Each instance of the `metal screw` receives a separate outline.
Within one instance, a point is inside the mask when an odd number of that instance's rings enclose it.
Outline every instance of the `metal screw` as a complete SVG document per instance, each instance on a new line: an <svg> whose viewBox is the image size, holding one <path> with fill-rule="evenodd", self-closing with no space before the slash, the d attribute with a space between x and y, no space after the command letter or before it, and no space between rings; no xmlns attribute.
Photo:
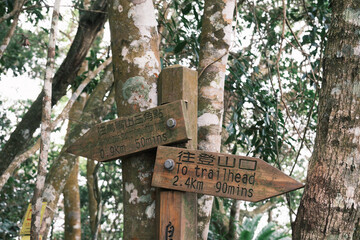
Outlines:
<svg viewBox="0 0 360 240"><path fill-rule="evenodd" d="M171 159L167 159L164 163L164 168L170 171L174 169L175 164L173 160Z"/></svg>
<svg viewBox="0 0 360 240"><path fill-rule="evenodd" d="M168 128L174 128L176 125L176 120L173 118L169 118L166 123Z"/></svg>

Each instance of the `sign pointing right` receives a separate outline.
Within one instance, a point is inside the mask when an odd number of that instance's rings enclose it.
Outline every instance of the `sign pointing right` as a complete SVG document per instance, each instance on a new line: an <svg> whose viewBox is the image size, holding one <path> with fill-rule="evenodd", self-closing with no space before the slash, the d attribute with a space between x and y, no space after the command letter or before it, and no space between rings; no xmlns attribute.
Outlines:
<svg viewBox="0 0 360 240"><path fill-rule="evenodd" d="M187 149L159 146L157 152L156 160L152 182L152 186L165 188L183 191L192 192L256 202L288 192L304 187L304 185L283 173L261 159L249 157Z"/></svg>

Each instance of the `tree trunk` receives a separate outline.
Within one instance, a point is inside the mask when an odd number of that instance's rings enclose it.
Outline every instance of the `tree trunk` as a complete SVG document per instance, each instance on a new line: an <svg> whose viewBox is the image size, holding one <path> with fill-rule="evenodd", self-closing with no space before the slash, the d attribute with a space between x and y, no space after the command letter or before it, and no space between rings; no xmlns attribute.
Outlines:
<svg viewBox="0 0 360 240"><path fill-rule="evenodd" d="M226 210L224 204L224 199L220 197L214 197L215 201L217 201L218 204L213 204L212 208L213 220L211 224L216 228L215 232L221 235L221 236L226 236L229 230L229 218L226 214ZM223 238L226 239L225 237Z"/></svg>
<svg viewBox="0 0 360 240"><path fill-rule="evenodd" d="M51 126L51 130L55 129L59 123L63 122L64 120L68 118L69 112L75 102L89 83L95 77L111 63L112 58L110 57L101 64L96 70L88 72L87 77L77 88L73 93L66 105L62 111L52 123ZM17 168L40 148L40 139L38 139L34 145L24 152L16 155L16 156L10 164L5 171L0 177L0 191L5 184L9 178ZM81 73L88 70L80 70Z"/></svg>
<svg viewBox="0 0 360 240"><path fill-rule="evenodd" d="M65 59L57 71L53 79L52 96L52 105L55 105L60 98L64 96L69 85L73 82L84 59L99 31L101 31L106 20L106 15L105 11L106 5L106 0L97 0L93 5L92 9L97 12L89 11L85 12L80 18L78 30L74 40ZM6 143L0 154L0 174L1 176L13 160L16 155L24 151L28 147L28 143L34 132L39 126L41 119L41 113L42 99L45 93L41 92L24 116Z"/></svg>
<svg viewBox="0 0 360 240"><path fill-rule="evenodd" d="M81 222L80 201L80 197L78 181L79 163L79 158L77 158L73 168L64 187L64 192L63 190L64 197L64 201L65 223L65 230L64 239L69 240L81 240Z"/></svg>
<svg viewBox="0 0 360 240"><path fill-rule="evenodd" d="M109 0L109 17L114 67L114 73L116 92L116 100L119 117L125 116L157 106L157 77L160 71L160 66L158 45L157 24L153 4L151 0ZM124 239L155 239L156 232L155 219L155 192L151 185L151 178L154 164L155 152L140 153L128 158L123 158L122 165L124 196L123 200L124 204Z"/></svg>
<svg viewBox="0 0 360 240"><path fill-rule="evenodd" d="M233 15L235 4L234 0L227 1L207 0L205 2L200 45L199 90L198 127L198 149L207 151L220 152L221 142L222 118L224 104L224 85L229 48L231 44ZM198 206L198 239L207 239L213 200L213 196L199 195Z"/></svg>
<svg viewBox="0 0 360 240"><path fill-rule="evenodd" d="M360 12L360 1L346 0L335 0L331 2L333 12L332 21L328 35L328 40L324 63L324 76L320 95L317 133L313 155L309 164L307 182L296 219L293 234L293 239L354 239L353 235L360 217L359 205L360 201L360 188L359 184L360 166L360 79L359 71L360 61L360 22L359 18Z"/></svg>
<svg viewBox="0 0 360 240"><path fill-rule="evenodd" d="M13 12L14 14L13 21L9 30L5 37L2 41L0 48L0 59L1 59L14 33L18 23L20 12L21 14L21 8L22 8L25 1L26 0L15 0Z"/></svg>
<svg viewBox="0 0 360 240"><path fill-rule="evenodd" d="M98 205L100 203L98 203L96 195L99 194L97 186L98 184L97 178L93 177L96 175L96 164L94 160L88 159L87 164L87 171L86 175L87 179L88 197L89 203L89 209L90 227L92 236L97 235L100 230L100 225L98 229L97 223Z"/></svg>
<svg viewBox="0 0 360 240"><path fill-rule="evenodd" d="M232 200L232 204L230 212L230 213L229 231L226 237L227 240L236 240L240 237L238 235L239 223L241 200L234 200L236 199Z"/></svg>
<svg viewBox="0 0 360 240"><path fill-rule="evenodd" d="M75 162L73 168L70 173L63 190L64 200L65 226L65 232L64 236L66 240L81 240L81 220L80 201L80 197L78 181L79 165L79 158L77 157L73 161ZM87 94L82 94L78 101L75 102L69 113L69 122L67 131L67 135L69 135L71 128L74 124L73 120L80 118L83 111L84 106L87 100Z"/></svg>
<svg viewBox="0 0 360 240"><path fill-rule="evenodd" d="M68 139L65 144L58 158L54 162L50 169L45 182L45 189L43 195L44 201L47 201L47 206L43 220L43 225L46 224L46 231L48 231L52 221L58 201L60 193L62 192L69 175L76 161L76 156L69 154L65 152L66 148L85 132L97 123L101 122L102 118L109 113L114 102L114 95L110 94L105 102L103 100L106 95L113 85L112 68L110 67L105 70L103 78L93 91L90 96L84 108L84 110L79 120L71 128Z"/></svg>
<svg viewBox="0 0 360 240"><path fill-rule="evenodd" d="M41 225L40 219L41 219L40 213L42 208L42 194L44 187L47 171L48 153L50 148L51 124L51 114L52 108L51 104L52 90L52 85L55 57L55 47L58 23L60 12L60 0L55 0L54 5L51 24L47 57L44 86L43 88L44 96L42 102L41 136L40 149L40 154L37 173L35 190L32 199L31 235L31 239L36 240L40 239L44 232L44 229L40 229Z"/></svg>

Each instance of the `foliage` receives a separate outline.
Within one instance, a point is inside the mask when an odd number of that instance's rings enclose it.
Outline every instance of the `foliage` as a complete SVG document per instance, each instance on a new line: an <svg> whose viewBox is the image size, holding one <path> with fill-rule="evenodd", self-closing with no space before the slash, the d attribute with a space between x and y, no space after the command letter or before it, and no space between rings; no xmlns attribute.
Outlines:
<svg viewBox="0 0 360 240"><path fill-rule="evenodd" d="M0 110L1 108L0 115L0 149L2 149L2 147L5 142L5 135L6 137L9 133L9 129L11 124L11 121L8 119L7 114L3 106L3 101L0 100Z"/></svg>
<svg viewBox="0 0 360 240"><path fill-rule="evenodd" d="M105 164L100 164L96 173L98 180L98 185L101 202L103 206L103 211L101 221L102 229L106 230L102 234L106 235L108 239L121 239L122 235L122 195L121 166L120 161L112 161ZM88 188L85 184L80 184L80 197L82 232L82 239L92 239L89 215ZM86 161L80 161L80 175L84 178L86 178Z"/></svg>
<svg viewBox="0 0 360 240"><path fill-rule="evenodd" d="M201 15L203 11L204 5L204 1L176 0L164 5L158 6L163 10L158 12L158 19L160 27L160 32L162 39L160 48L162 49L162 56L161 60L163 68L164 67L175 64L187 64L193 67L197 67L199 60L200 34L202 23Z"/></svg>
<svg viewBox="0 0 360 240"><path fill-rule="evenodd" d="M44 63L42 59L46 56L46 51L48 39L48 34L46 29L38 27L38 23L45 18L49 10L49 8L44 1L38 0L27 0L23 6L24 24L30 24L38 30L36 31L32 30L32 31L26 29L18 26L3 56L0 60L0 74L6 73L10 68L15 76L23 74L27 72L29 76L36 77L42 68L38 66ZM0 17L10 13L13 9L14 5L14 1L5 0L0 2ZM4 39L5 35L6 35L11 24L11 17L5 21L0 23L0 39Z"/></svg>
<svg viewBox="0 0 360 240"><path fill-rule="evenodd" d="M17 76L26 73L32 77L40 77L41 69L43 69L43 60L46 55L47 42L48 34L43 31L34 32L34 31L25 30L18 28L15 33L14 37L12 38L4 55L0 60L0 73L5 73L11 69L14 76ZM4 38L7 32L8 28L3 22L0 26L0 39Z"/></svg>
<svg viewBox="0 0 360 240"><path fill-rule="evenodd" d="M34 186L35 186L36 171L36 167L31 161L27 161L22 167L22 169L16 172L8 181L0 193L0 222L4 223L6 224L1 224L0 231L0 236L2 236L6 239L15 238L18 234L20 230L19 226L23 218L31 198Z"/></svg>
<svg viewBox="0 0 360 240"><path fill-rule="evenodd" d="M80 84L87 78L90 71L93 71L100 65L104 62L104 60L101 56L101 52L104 50L100 48L101 38L97 37L88 57L86 57L86 61L85 63L87 66L85 71L81 72L80 73L76 78L73 84L72 83L72 88L73 90L77 89ZM83 92L90 94L99 82L102 77L103 72L94 77L91 81L85 88Z"/></svg>
<svg viewBox="0 0 360 240"><path fill-rule="evenodd" d="M23 7L26 17L27 21L33 24L37 24L40 21L44 19L49 10L49 6L46 5L44 1L40 0L26 0ZM14 8L14 5L15 1L9 0L5 0L0 2L0 16L3 16L12 12ZM11 24L10 19L11 21L11 18L6 21L7 25ZM44 13L43 9L47 10Z"/></svg>
<svg viewBox="0 0 360 240"><path fill-rule="evenodd" d="M282 240L289 239L289 235L283 232L276 231L276 225L273 223L269 223L265 226L259 230L261 230L257 233L259 226L259 222L260 222L262 216L261 215L257 215L252 219L245 219L244 223L242 224L240 229L239 240Z"/></svg>
<svg viewBox="0 0 360 240"><path fill-rule="evenodd" d="M37 171L37 166L36 164L39 157L38 154L33 155L22 166L22 167L11 176L0 192L0 222L7 222L0 227L0 236L7 236L3 239L14 238L19 235L20 228L23 221L23 218L32 197L33 191L35 187L35 183ZM55 144L51 144L49 154L49 162L48 169L52 163L58 156L60 152L61 146Z"/></svg>
<svg viewBox="0 0 360 240"><path fill-rule="evenodd" d="M322 76L321 67L327 28L329 23L330 14L328 1L303 1L304 5L293 1L286 1L286 22L283 22L283 8L282 1L256 1L256 5L247 2L238 10L242 28L238 28L238 34L245 37L239 39L236 45L240 49L230 55L228 67L229 74L226 80L226 88L229 98L228 109L230 113L230 119L224 126L229 134L225 143L231 148L233 153L239 153L244 152L248 155L258 157L274 165L282 170L286 170L298 178L304 178L302 171L294 171L295 167L299 169L304 169L304 159L301 150L306 149L311 152L317 118L316 105ZM286 199L279 202L296 209L299 203L301 192L290 193Z"/></svg>
<svg viewBox="0 0 360 240"><path fill-rule="evenodd" d="M228 134L225 143L234 154L245 154L258 157L268 162L300 179L304 179L305 157L302 150L311 151L317 119L316 105L322 78L321 68L327 31L330 20L329 0L308 0L300 1L261 0L257 1L241 1L237 9L234 43L230 51L225 88L225 113L224 129ZM204 1L176 0L174 1L156 1L160 35L161 61L163 67L179 63L194 68L198 68L199 58L199 47ZM43 70L48 38L48 30L40 27L38 23L46 17L49 9L43 0L28 0L24 10L25 21L33 24L35 31L28 31L23 26L18 27L4 55L0 60L0 74L4 74L11 70L15 76L27 73L30 78L39 77ZM0 193L0 233L9 238L17 235L19 222L22 218L30 198L36 171L33 157L12 177ZM102 222L103 234L118 240L122 237L122 213L121 166L119 160L104 164L100 164L97 174L102 204L104 208ZM272 222L259 231L260 215L252 219L247 219L241 226L240 239L284 239L287 235L276 231L277 227ZM93 70L103 62L105 49L101 46L101 38L99 37L88 55L86 71L81 72L72 86L73 90L85 79L88 72ZM31 104L24 102L0 112L0 148L14 124L10 122L10 111L16 112L17 118L21 119L21 112ZM91 234L88 213L88 191L86 185L83 181L80 185L82 232L82 239L91 239ZM288 193L287 198L279 197L273 200L294 210L298 206L301 192ZM224 214L217 213L212 216L209 239L226 239L226 235L216 227L215 223L221 220ZM13 10L13 1L5 0L0 3L0 17ZM4 38L11 21L0 22L0 39ZM98 76L83 90L90 94L102 76ZM230 211L231 201L225 198L222 204L228 216ZM83 180L86 175L86 167L83 161L79 170ZM74 0L73 3L76 8L84 9L84 1ZM106 119L113 119L116 115L115 107ZM214 208L221 208L216 198ZM283 21L284 6L287 22ZM58 150L49 155L54 159ZM59 232L54 235L61 236L63 232ZM78 16L84 12L79 10ZM23 108L18 112L19 105ZM3 102L0 101L1 111Z"/></svg>

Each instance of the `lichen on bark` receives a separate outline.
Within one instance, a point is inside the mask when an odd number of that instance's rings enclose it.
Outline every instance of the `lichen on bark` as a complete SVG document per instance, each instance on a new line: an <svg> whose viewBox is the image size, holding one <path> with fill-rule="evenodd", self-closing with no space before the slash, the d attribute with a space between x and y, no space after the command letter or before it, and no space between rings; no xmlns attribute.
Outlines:
<svg viewBox="0 0 360 240"><path fill-rule="evenodd" d="M324 62L324 77L319 102L319 117L314 150L309 166L307 182L298 212L293 233L293 239L353 239L355 229L357 228L360 215L359 203L360 199L360 116L360 100L358 86L360 82L359 70L360 58L355 53L360 41L358 18L360 7L359 1L345 0L332 1L332 23L329 30Z"/></svg>
<svg viewBox="0 0 360 240"><path fill-rule="evenodd" d="M157 29L157 23L153 4L151 0L136 0L132 1L118 0L110 0L108 5L114 67L115 86L116 92L116 100L119 116L127 116L137 112L149 109L157 105L157 77L160 72L160 66ZM155 155L154 151L145 153L140 153L128 158L123 158L122 162L124 197L124 239L154 239L156 234L155 220L152 216L151 211L154 205L155 196L155 192L151 185L151 175L153 170ZM139 178L139 174L144 177Z"/></svg>
<svg viewBox="0 0 360 240"><path fill-rule="evenodd" d="M230 48L232 39L232 26L233 14L235 6L235 1L231 0L224 1L209 0L205 1L200 47L199 87L198 128L198 149L208 151L219 152L221 144L221 128L224 103L224 85L229 48ZM213 196L199 196L200 201L198 207L199 212L198 217L198 239L207 239L209 225L211 213L211 207L213 200Z"/></svg>

